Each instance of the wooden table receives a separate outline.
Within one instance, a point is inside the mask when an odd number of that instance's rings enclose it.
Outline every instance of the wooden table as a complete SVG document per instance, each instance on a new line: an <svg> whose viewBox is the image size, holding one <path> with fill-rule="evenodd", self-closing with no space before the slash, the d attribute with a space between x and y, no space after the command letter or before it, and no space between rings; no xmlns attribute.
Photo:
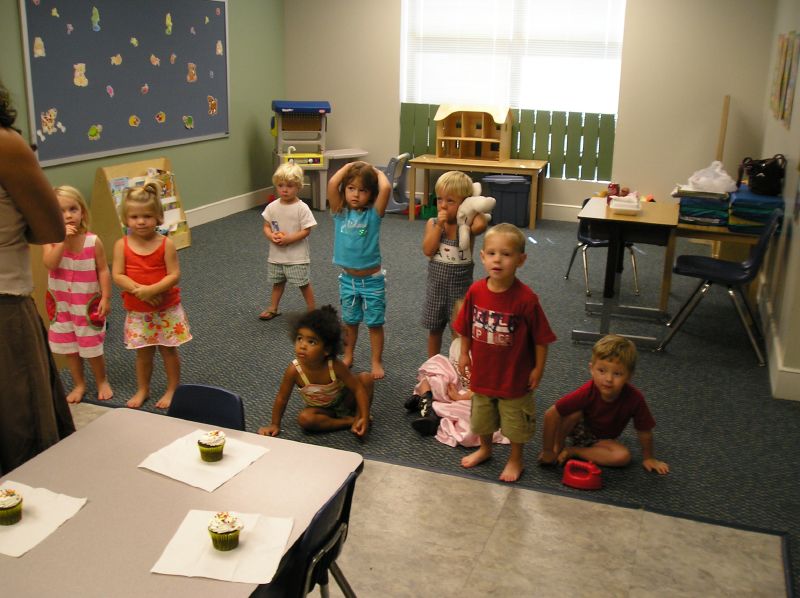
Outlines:
<svg viewBox="0 0 800 598"><path fill-rule="evenodd" d="M529 221L528 228L534 230L537 218L541 216L541 203L542 184L547 161L541 160L528 160L512 159L500 161L447 158L438 158L433 155L422 155L409 161L410 170L408 183L409 197L413 207L416 188L416 169L423 169L423 193L422 206L427 204L430 191L429 170L459 170L469 172L480 172L522 175L531 177L529 196ZM409 209L409 220L415 220L415 209Z"/></svg>
<svg viewBox="0 0 800 598"><path fill-rule="evenodd" d="M76 497L89 497L85 507L25 555L16 558L0 555L0 572L4 594L18 596L111 596L118 597L167 596L171 598L205 596L248 597L257 585L149 573L190 509L234 511L295 518L287 549L302 535L314 515L352 472L361 466L363 458L359 454L226 429L228 436L270 448L265 455L211 493L137 467L146 456L194 430L208 426L160 415L120 408L107 413L2 478Z"/></svg>
<svg viewBox="0 0 800 598"><path fill-rule="evenodd" d="M609 241L604 283L603 300L601 304L587 302L587 311L599 311L601 318L599 332L572 330L572 340L593 342L610 333L610 321L613 315L623 315L662 320L667 316L663 309L619 305L619 275L622 271L624 249L627 242L663 245L667 247L664 265L664 276L671 272L675 241L675 230L678 224L678 204L671 202L641 202L641 212L634 215L616 214L607 206L605 198L591 198L580 212L578 218L592 221L592 234L601 238L607 237ZM659 341L654 337L624 335L635 341L639 347L656 347ZM664 291L662 286L662 301Z"/></svg>

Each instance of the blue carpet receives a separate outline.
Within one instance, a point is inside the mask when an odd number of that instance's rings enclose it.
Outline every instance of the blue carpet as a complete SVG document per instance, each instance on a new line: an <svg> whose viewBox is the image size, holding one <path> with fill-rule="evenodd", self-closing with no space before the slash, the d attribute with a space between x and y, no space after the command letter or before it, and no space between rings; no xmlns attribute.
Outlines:
<svg viewBox="0 0 800 598"><path fill-rule="evenodd" d="M541 442L541 426L525 454L528 465L519 486L743 527L787 533L793 583L800 582L800 481L794 452L800 445L800 404L771 398L767 369L759 367L725 292L714 287L663 354L642 352L633 383L642 389L657 421L655 436L657 457L669 463L672 473L663 477L644 471L636 437L629 429L621 439L632 448L634 463L621 470L604 469L604 489L590 494L561 486L561 469L535 466ZM266 280L267 241L262 236L260 210L250 210L192 229L192 246L180 251L182 297L195 339L180 349L184 382L214 384L234 391L243 396L249 432L269 422L273 399L283 372L293 356L287 328L287 313L305 308L299 290L287 287L280 309L285 315L266 323L256 317L267 304L270 288ZM385 364L388 376L377 384L373 408L374 424L364 444L347 432L305 435L294 422L302 401L294 395L284 417L282 437L362 453L365 457L495 482L508 454L502 446L491 461L467 472L458 464L466 449L454 449L415 434L402 404L415 383L417 366L426 359L426 332L419 324L427 265L420 249L423 223L388 214L383 223L382 243L388 288ZM537 396L539 417L559 397L587 380L590 346L570 341L572 328L597 329L598 320L585 314L581 260L577 260L569 280L563 279L578 224L544 221L530 234L527 261L518 276L538 293L558 340L551 347L543 380ZM116 290L106 349L110 378L117 394L110 404L121 406L135 390L134 355L122 347L123 310ZM314 212L320 225L311 233L312 281L318 305L338 302L337 272L331 263L332 226L329 214ZM657 305L664 248L637 245L642 295L634 298L630 269L624 271L621 288L626 303L650 306ZM601 298L605 249L589 250L593 296ZM663 334L654 324L627 319L613 322L618 331L633 334ZM673 279L670 308L674 311L693 289L694 280ZM369 366L369 341L363 328L356 351L355 371ZM157 357L153 383L154 397L164 390L163 366ZM681 240L677 253L707 253L706 247ZM152 399L143 408L154 411ZM480 263L474 273L483 276Z"/></svg>

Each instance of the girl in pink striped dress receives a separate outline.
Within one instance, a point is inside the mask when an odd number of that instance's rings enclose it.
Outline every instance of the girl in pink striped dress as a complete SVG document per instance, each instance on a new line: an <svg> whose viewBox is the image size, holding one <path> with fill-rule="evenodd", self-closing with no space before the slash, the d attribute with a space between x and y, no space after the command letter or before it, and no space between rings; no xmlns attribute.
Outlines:
<svg viewBox="0 0 800 598"><path fill-rule="evenodd" d="M49 341L52 352L65 355L73 381L73 388L67 397L68 403L79 403L86 392L83 359L88 360L95 378L99 400L110 400L114 394L107 378L103 349L107 315L110 309L111 278L104 248L100 239L88 231L89 213L85 200L79 190L70 186L60 186L55 189L66 227L66 237L63 242L45 245L43 249L43 262L49 273L48 282L47 309L50 320Z"/></svg>

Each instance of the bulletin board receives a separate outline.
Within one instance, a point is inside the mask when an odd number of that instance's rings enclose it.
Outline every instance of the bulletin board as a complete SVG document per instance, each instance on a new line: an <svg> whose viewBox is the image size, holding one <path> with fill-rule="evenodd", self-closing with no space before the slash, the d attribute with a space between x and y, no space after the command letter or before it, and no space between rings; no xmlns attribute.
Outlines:
<svg viewBox="0 0 800 598"><path fill-rule="evenodd" d="M228 136L228 117L227 0L20 0L31 136L38 149L40 163L46 166Z"/></svg>

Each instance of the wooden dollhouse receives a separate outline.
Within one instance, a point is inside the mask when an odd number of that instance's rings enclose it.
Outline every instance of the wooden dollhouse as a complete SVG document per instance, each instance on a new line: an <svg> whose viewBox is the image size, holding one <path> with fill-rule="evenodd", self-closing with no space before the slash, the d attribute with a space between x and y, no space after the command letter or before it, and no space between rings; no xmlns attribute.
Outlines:
<svg viewBox="0 0 800 598"><path fill-rule="evenodd" d="M509 160L510 156L512 121L511 108L496 106L443 104L438 109L434 119L436 123L436 156L440 158L452 158L497 161Z"/></svg>

